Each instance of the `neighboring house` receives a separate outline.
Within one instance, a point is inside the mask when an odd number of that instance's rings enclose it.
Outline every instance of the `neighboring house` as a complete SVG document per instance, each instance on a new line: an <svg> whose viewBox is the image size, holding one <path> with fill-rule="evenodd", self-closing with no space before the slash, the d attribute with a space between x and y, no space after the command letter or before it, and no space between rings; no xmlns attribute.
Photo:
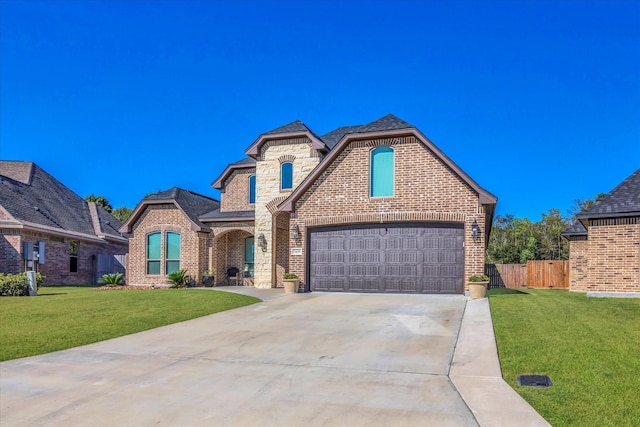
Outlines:
<svg viewBox="0 0 640 427"><path fill-rule="evenodd" d="M127 237L118 233L121 223L101 207L84 200L34 163L21 161L0 161L0 272L13 274L34 269L46 276L46 285L61 285L95 284L101 275L110 272L125 272L125 266L122 262L128 251Z"/></svg>
<svg viewBox="0 0 640 427"><path fill-rule="evenodd" d="M638 169L609 193L593 205L577 215L577 221L568 229L562 233L570 242L570 290L596 295L636 294L640 296L640 169Z"/></svg>
<svg viewBox="0 0 640 427"><path fill-rule="evenodd" d="M210 227L199 220L200 216L220 207L217 200L175 187L169 190L149 195L142 200L122 227L121 231L129 234L129 253L128 282L132 284L166 284L166 275L184 269L194 276L199 276L210 264L213 255L210 243L211 233Z"/></svg>
<svg viewBox="0 0 640 427"><path fill-rule="evenodd" d="M260 288L274 287L282 283L282 275L286 272L297 273L306 289L321 291L434 293L461 293L465 291L466 276L484 273L484 255L497 199L475 182L416 128L391 114L366 125L341 127L319 137L301 122L297 121L263 134L246 149L247 158L229 165L211 185L221 192L221 205L197 218L211 230L206 249L199 252L182 250L181 259L199 258L199 269L189 271L198 277L205 268L217 268L216 282L225 283L228 269L239 269L249 282ZM140 228L134 214L120 230L133 233L130 259L145 256L144 247L134 248L133 243L167 221L159 219ZM129 268L145 269L130 275L149 281L149 267L132 261Z"/></svg>

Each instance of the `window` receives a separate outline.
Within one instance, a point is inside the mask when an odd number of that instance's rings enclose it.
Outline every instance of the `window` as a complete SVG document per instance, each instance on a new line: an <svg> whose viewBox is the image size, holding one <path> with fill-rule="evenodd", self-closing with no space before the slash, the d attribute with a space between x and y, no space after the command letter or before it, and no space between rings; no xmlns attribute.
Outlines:
<svg viewBox="0 0 640 427"><path fill-rule="evenodd" d="M161 232L156 232L147 235L147 274L152 275L160 275L161 241Z"/></svg>
<svg viewBox="0 0 640 427"><path fill-rule="evenodd" d="M77 273L78 271L78 250L79 242L77 241L71 241L70 244L70 264L69 271L73 273Z"/></svg>
<svg viewBox="0 0 640 427"><path fill-rule="evenodd" d="M390 147L383 146L385 147L378 147L371 151L370 174L370 197L378 197L393 196L394 186L394 150Z"/></svg>
<svg viewBox="0 0 640 427"><path fill-rule="evenodd" d="M167 275L180 270L180 239L181 237L179 233L171 232L167 232L166 235L165 258L166 265L165 272Z"/></svg>
<svg viewBox="0 0 640 427"><path fill-rule="evenodd" d="M254 277L254 236L249 237L245 238L244 251L244 257L245 277Z"/></svg>
<svg viewBox="0 0 640 427"><path fill-rule="evenodd" d="M255 204L256 194L256 176L252 174L249 178L249 203L251 204Z"/></svg>
<svg viewBox="0 0 640 427"><path fill-rule="evenodd" d="M285 162L281 164L281 189L283 190L292 189L293 183L293 166L291 162Z"/></svg>

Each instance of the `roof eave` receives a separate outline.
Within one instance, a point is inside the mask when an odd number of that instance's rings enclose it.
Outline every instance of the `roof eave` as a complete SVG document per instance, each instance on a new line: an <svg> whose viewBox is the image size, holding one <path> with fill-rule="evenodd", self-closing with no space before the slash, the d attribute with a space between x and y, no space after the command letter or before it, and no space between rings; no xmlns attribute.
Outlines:
<svg viewBox="0 0 640 427"><path fill-rule="evenodd" d="M640 211L631 211L627 212L623 212L601 213L595 214L585 213L577 214L575 217L584 223L583 219L584 220L595 219L611 218L630 217L636 217L640 216Z"/></svg>
<svg viewBox="0 0 640 427"><path fill-rule="evenodd" d="M246 163L248 164L228 165L219 177L214 180L211 184L211 187L215 189L222 190L224 182L227 178L234 170L241 169L251 169L257 166L253 163Z"/></svg>
<svg viewBox="0 0 640 427"><path fill-rule="evenodd" d="M266 142L272 140L286 139L304 136L308 137L312 143L312 148L319 151L325 152L330 151L326 144L310 131L301 132L297 131L295 132L291 132L272 134L266 134L260 135L257 140L246 149L244 153L253 158L257 158L259 155L261 146Z"/></svg>

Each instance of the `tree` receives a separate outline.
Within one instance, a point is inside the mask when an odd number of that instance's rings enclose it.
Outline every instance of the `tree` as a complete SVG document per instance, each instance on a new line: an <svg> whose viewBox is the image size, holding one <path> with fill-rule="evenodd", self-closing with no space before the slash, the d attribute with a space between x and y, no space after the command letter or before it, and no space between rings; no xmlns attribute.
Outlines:
<svg viewBox="0 0 640 427"><path fill-rule="evenodd" d="M93 202L102 207L106 211L110 213L114 210L113 209L112 205L109 203L108 199L103 196L96 196L93 194L91 194L85 197L85 201L89 202Z"/></svg>
<svg viewBox="0 0 640 427"><path fill-rule="evenodd" d="M117 219L122 222L124 222L130 217L133 212L133 210L125 206L116 209L111 212L113 216Z"/></svg>

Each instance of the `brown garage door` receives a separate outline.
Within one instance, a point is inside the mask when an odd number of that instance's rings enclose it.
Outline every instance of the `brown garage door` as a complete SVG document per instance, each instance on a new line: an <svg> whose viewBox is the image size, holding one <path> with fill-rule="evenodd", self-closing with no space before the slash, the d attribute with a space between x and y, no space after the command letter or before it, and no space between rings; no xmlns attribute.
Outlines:
<svg viewBox="0 0 640 427"><path fill-rule="evenodd" d="M380 224L374 225L312 229L309 236L310 248L309 256L310 274L309 281L311 290L339 292L439 293L464 293L463 274L464 256L463 243L464 239L462 225L438 224Z"/></svg>

